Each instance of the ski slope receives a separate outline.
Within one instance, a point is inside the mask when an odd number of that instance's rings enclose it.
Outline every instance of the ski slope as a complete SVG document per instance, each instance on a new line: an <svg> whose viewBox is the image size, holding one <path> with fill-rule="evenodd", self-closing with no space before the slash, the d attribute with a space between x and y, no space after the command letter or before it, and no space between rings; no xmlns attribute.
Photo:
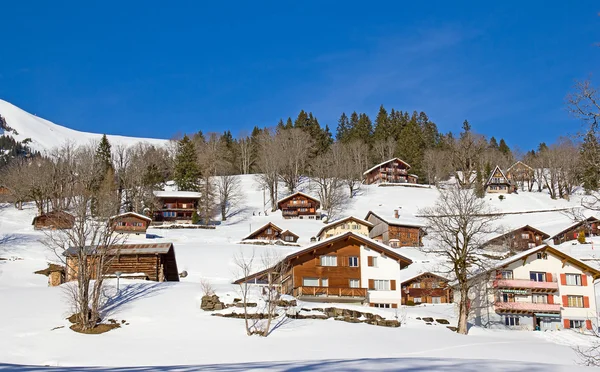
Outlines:
<svg viewBox="0 0 600 372"><path fill-rule="evenodd" d="M300 370L467 371L580 371L572 345L590 345L590 337L571 331L532 332L491 330L472 328L468 336L459 335L436 323L429 325L417 318L429 316L456 323L453 305L425 305L395 309L376 309L353 305L336 305L380 314L388 318L399 318L405 323L399 329L326 320L291 320L284 322L267 338L247 337L242 320L213 317L200 309L202 279L210 281L223 301L227 303L239 296L238 288L230 283L240 275L234 264L234 256L268 255L283 256L300 248L296 247L243 245L235 243L251 231L270 221L299 235L299 244L305 247L324 224L318 220L284 220L279 211L258 216L263 210L263 193L253 176L240 176L244 195L233 216L213 230L175 230L149 229L160 238L150 240L137 236L130 237L128 242L174 242L179 271L186 270L189 275L177 283L157 283L121 279L120 292L117 296L114 281L109 281L109 290L114 296L114 302L108 317L127 321L128 325L101 335L81 335L70 330L66 318L71 314L60 287L48 287L46 276L32 274L58 259L42 244L44 233L32 230L31 221L35 214L35 207L29 204L21 212L8 205L0 205L0 238L6 241L0 248L0 257L8 259L0 262L0 334L0 370L35 370L35 366L50 366L47 371L76 371L89 369L96 371L190 371L204 369L215 371L267 370L271 371ZM355 198L349 199L342 216L351 214L363 218L370 209L390 217L399 208L401 217L413 217L420 209L434 204L438 194L435 188L413 188L364 186ZM552 201L546 194L522 193L501 201L492 196L486 200L500 211L522 212L565 208L578 205L578 199ZM515 227L528 224L538 228L558 229L571 221L560 212L541 212L503 217L498 223ZM418 265L430 259L414 248L399 248ZM313 193L310 183L306 180L301 186L302 192ZM301 307L313 308L331 305L302 302Z"/></svg>

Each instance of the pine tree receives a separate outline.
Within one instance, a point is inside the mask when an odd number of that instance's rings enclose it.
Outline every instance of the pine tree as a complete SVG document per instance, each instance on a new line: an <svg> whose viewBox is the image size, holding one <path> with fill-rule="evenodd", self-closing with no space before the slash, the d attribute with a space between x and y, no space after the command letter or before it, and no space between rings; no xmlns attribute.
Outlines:
<svg viewBox="0 0 600 372"><path fill-rule="evenodd" d="M471 131L471 126L468 120L464 120L462 127L463 131L462 133L461 131L461 137L463 137L470 133Z"/></svg>
<svg viewBox="0 0 600 372"><path fill-rule="evenodd" d="M424 145L426 149L434 148L438 146L440 139L440 135L436 124L430 121L428 117L425 112L420 112L418 118L418 123L421 129Z"/></svg>
<svg viewBox="0 0 600 372"><path fill-rule="evenodd" d="M391 137L392 137L392 132L389 119L388 114L386 110L383 105L381 105L379 111L375 120L375 126L373 132L373 141L384 141Z"/></svg>
<svg viewBox="0 0 600 372"><path fill-rule="evenodd" d="M351 129L350 136L351 139L358 139L363 141L367 143L371 143L373 128L372 123L370 119L366 113L362 113L358 115L358 119ZM353 120L353 116L357 113L353 113L351 117L351 124Z"/></svg>
<svg viewBox="0 0 600 372"><path fill-rule="evenodd" d="M421 167L423 162L424 148L422 134L415 115L402 130L400 134L396 151L400 158L407 162L411 165L411 172L419 176L423 176Z"/></svg>
<svg viewBox="0 0 600 372"><path fill-rule="evenodd" d="M111 145L108 140L105 134L104 134L96 150L95 157L96 162L100 167L100 172L103 174L110 168L112 167L112 160Z"/></svg>
<svg viewBox="0 0 600 372"><path fill-rule="evenodd" d="M175 160L174 175L174 180L180 191L197 191L199 186L199 179L201 175L200 169L198 164L196 151L193 143L186 134L181 141L179 141Z"/></svg>
<svg viewBox="0 0 600 372"><path fill-rule="evenodd" d="M476 196L482 199L485 195L484 175L483 175L479 165L479 162L476 168L476 176L475 189L474 191Z"/></svg>
<svg viewBox="0 0 600 372"><path fill-rule="evenodd" d="M600 144L598 140L598 128L596 123L593 123L583 139L580 152L581 156L580 160L581 176L584 189L588 193L598 190L600 182Z"/></svg>
<svg viewBox="0 0 600 372"><path fill-rule="evenodd" d="M492 136L490 139L489 144L489 148L492 149L498 149L499 147L498 143L495 137Z"/></svg>
<svg viewBox="0 0 600 372"><path fill-rule="evenodd" d="M499 143L498 150L503 154L507 156L508 156L511 154L511 150L510 149L504 140L505 139L501 139Z"/></svg>
<svg viewBox="0 0 600 372"><path fill-rule="evenodd" d="M350 130L350 123L348 118L345 113L342 113L339 119L338 118L338 123L336 131L336 140L339 142L347 142Z"/></svg>

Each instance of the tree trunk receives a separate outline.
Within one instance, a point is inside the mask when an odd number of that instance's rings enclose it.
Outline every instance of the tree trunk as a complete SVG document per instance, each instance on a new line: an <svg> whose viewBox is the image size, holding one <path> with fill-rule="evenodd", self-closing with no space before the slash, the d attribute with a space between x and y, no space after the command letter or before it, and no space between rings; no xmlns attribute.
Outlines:
<svg viewBox="0 0 600 372"><path fill-rule="evenodd" d="M468 286L466 282L460 284L460 293L459 312L459 316L457 328L458 333L466 335L468 332L468 323L467 325L469 301L468 295Z"/></svg>

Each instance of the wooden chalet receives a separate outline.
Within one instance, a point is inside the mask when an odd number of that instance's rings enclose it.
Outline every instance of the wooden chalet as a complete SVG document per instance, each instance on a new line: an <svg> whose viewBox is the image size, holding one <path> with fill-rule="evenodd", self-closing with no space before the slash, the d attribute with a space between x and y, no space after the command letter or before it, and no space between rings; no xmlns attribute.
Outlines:
<svg viewBox="0 0 600 372"><path fill-rule="evenodd" d="M11 198L12 194L10 190L6 187L2 186L0 186L0 202L8 202Z"/></svg>
<svg viewBox="0 0 600 372"><path fill-rule="evenodd" d="M388 217L384 217L371 211L369 211L365 219L373 225L369 233L369 237L382 243L394 248L406 246L416 247L422 245L422 238L426 235L425 226L422 222L412 217L401 217L398 210L394 210L393 218Z"/></svg>
<svg viewBox="0 0 600 372"><path fill-rule="evenodd" d="M138 234L142 233L145 234L149 225L152 221L152 219L146 216L137 213L131 212L127 212L122 214L111 217L109 221L112 225L113 231L120 233L131 233Z"/></svg>
<svg viewBox="0 0 600 372"><path fill-rule="evenodd" d="M405 280L402 283L402 305L412 304L417 305L423 303L436 304L452 302L451 290L449 286L449 281L445 278L430 272L423 272Z"/></svg>
<svg viewBox="0 0 600 372"><path fill-rule="evenodd" d="M568 241L577 240L580 233L580 231L584 231L586 237L599 235L599 220L594 217L590 217L582 221L576 223L570 226L558 233L551 237L555 245L561 244Z"/></svg>
<svg viewBox="0 0 600 372"><path fill-rule="evenodd" d="M506 174L507 179L511 182L515 189L520 189L523 191L531 191L533 188L535 180L535 173L534 169L521 161L517 161L517 162L507 169Z"/></svg>
<svg viewBox="0 0 600 372"><path fill-rule="evenodd" d="M193 214L197 209L198 203L201 198L201 194L198 192L186 191L155 191L154 194L158 201L159 208L154 211L153 221L158 224L165 223L191 223Z"/></svg>
<svg viewBox="0 0 600 372"><path fill-rule="evenodd" d="M485 191L488 193L492 193L507 194L515 191L510 181L506 176L499 166L496 166L490 175L485 185Z"/></svg>
<svg viewBox="0 0 600 372"><path fill-rule="evenodd" d="M273 280L273 275L280 279L277 283L282 294L289 294L306 301L364 303L379 307L396 307L400 302L400 289L399 282L401 270L410 265L412 261L383 245L362 235L348 232L313 244L299 251L290 254L272 267L237 280L234 284L248 283L255 284L267 284L269 276ZM281 269L281 273L274 271Z"/></svg>
<svg viewBox="0 0 600 372"><path fill-rule="evenodd" d="M316 237L320 240L326 239L336 235L342 234L350 231L355 233L364 235L369 237L369 231L373 228L373 224L369 222L354 216L350 216L331 222L326 225L317 233Z"/></svg>
<svg viewBox="0 0 600 372"><path fill-rule="evenodd" d="M512 252L519 251L524 251L533 248L542 244L546 239L550 238L550 235L540 230L534 228L528 225L523 226L491 239L483 245L483 248L498 251L508 251Z"/></svg>
<svg viewBox="0 0 600 372"><path fill-rule="evenodd" d="M298 241L299 237L299 236L289 230L284 230L281 234L281 240L283 240L285 242L291 243L295 243Z"/></svg>
<svg viewBox="0 0 600 372"><path fill-rule="evenodd" d="M67 212L61 211L53 211L34 217L32 224L36 230L41 229L69 229L73 228L75 221L75 217Z"/></svg>
<svg viewBox="0 0 600 372"><path fill-rule="evenodd" d="M408 173L411 167L410 165L401 159L397 158L393 158L374 166L363 173L363 175L366 184L385 183L411 183L416 184L418 180L418 176Z"/></svg>
<svg viewBox="0 0 600 372"><path fill-rule="evenodd" d="M154 281L179 281L179 275L173 243L159 243L155 244L126 244L110 246L108 252L108 265L103 276L110 277L115 276L117 272L121 272L121 278L129 278L144 279ZM65 251L66 261L66 281L77 280L78 264L78 249L72 247ZM90 265L94 265L96 247L90 247L88 246L83 248L87 250L86 255L89 257Z"/></svg>
<svg viewBox="0 0 600 372"><path fill-rule="evenodd" d="M317 199L311 196L301 192L297 192L281 199L277 203L278 209L280 209L284 218L302 218L306 217L310 219L320 219L320 214L318 211L320 207L320 201Z"/></svg>

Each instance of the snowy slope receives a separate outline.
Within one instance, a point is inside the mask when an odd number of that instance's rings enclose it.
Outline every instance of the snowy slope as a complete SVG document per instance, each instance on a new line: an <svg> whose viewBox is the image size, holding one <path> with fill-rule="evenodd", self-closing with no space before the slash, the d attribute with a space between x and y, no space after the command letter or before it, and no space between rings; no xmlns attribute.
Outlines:
<svg viewBox="0 0 600 372"><path fill-rule="evenodd" d="M85 145L91 142L100 140L102 134L83 132L73 130L38 117L29 113L10 103L0 99L0 114L6 121L8 126L15 130L19 134L9 133L4 133L14 137L15 140L22 141L28 138L32 139L30 146L35 150L41 151L48 150L54 147L61 146L66 142L70 142L79 145ZM120 144L127 146L133 145L139 142L145 142L156 145L164 145L168 140L144 138L129 137L107 134L108 139L113 146Z"/></svg>

